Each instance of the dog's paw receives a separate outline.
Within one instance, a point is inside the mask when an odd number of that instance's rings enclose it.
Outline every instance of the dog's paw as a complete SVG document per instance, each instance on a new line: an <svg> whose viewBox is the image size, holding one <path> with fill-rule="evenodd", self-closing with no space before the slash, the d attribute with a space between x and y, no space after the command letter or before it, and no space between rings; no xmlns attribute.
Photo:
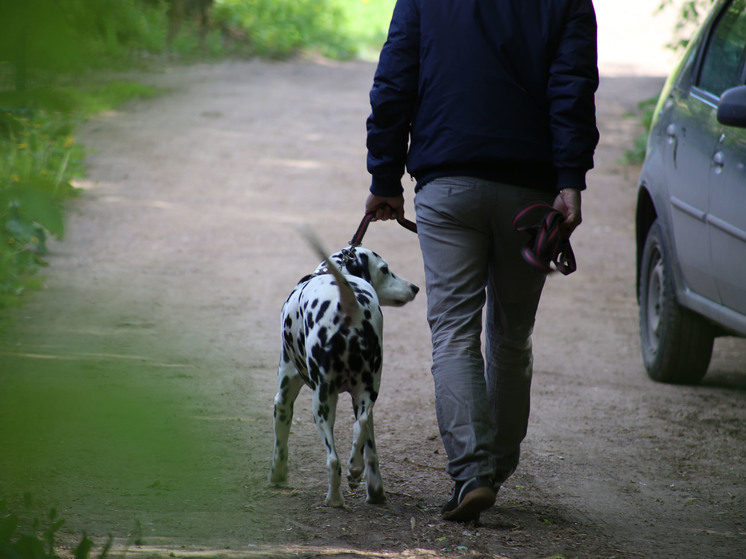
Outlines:
<svg viewBox="0 0 746 559"><path fill-rule="evenodd" d="M331 507L340 508L344 508L345 504L343 496L342 497L341 493L337 495L328 495L325 501L325 505Z"/></svg>
<svg viewBox="0 0 746 559"><path fill-rule="evenodd" d="M375 490L368 488L367 497L367 503L372 504L386 504L386 497L382 487Z"/></svg>
<svg viewBox="0 0 746 559"><path fill-rule="evenodd" d="M271 468L269 475L269 482L274 485L279 485L287 481L288 476L286 468Z"/></svg>
<svg viewBox="0 0 746 559"><path fill-rule="evenodd" d="M348 470L347 478L350 489L355 490L360 484L362 478L363 468L357 469L352 468Z"/></svg>

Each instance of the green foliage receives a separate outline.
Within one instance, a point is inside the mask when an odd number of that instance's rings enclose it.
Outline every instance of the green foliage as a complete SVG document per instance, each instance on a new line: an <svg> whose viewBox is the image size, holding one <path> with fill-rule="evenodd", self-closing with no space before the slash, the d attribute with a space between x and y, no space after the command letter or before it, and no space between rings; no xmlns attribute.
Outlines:
<svg viewBox="0 0 746 559"><path fill-rule="evenodd" d="M113 110L127 101L134 99L152 98L161 92L155 87L127 81L113 81L95 87L58 89L58 92L68 97L72 102L76 114L79 120L104 111Z"/></svg>
<svg viewBox="0 0 746 559"><path fill-rule="evenodd" d="M67 120L44 112L15 113L4 109L0 111L0 229L0 308L25 290L27 278L45 263L42 258L46 253L46 232L60 238L64 233L62 202L76 192L69 181L79 168L83 154L70 135L72 128Z"/></svg>
<svg viewBox="0 0 746 559"><path fill-rule="evenodd" d="M677 22L674 28L672 40L667 46L674 50L682 50L686 47L693 32L702 21L716 0L686 0L680 4L678 8L679 12ZM661 0L657 9L660 13L660 11L674 7L674 0Z"/></svg>
<svg viewBox="0 0 746 559"><path fill-rule="evenodd" d="M345 32L345 13L338 5L329 0L217 0L212 13L213 21L231 31L233 35L242 37L249 45L253 53L267 57L284 57L303 49L316 48L335 57L348 57L352 55L353 47L350 39Z"/></svg>
<svg viewBox="0 0 746 559"><path fill-rule="evenodd" d="M165 25L165 6L157 3L153 5L136 0L14 0L0 2L0 61L6 61L16 66L16 84L23 89L26 72L70 73L97 67L109 67L113 64L121 63L134 50L162 50Z"/></svg>
<svg viewBox="0 0 746 559"><path fill-rule="evenodd" d="M658 96L654 96L637 104L638 112L631 116L639 119L643 130L635 139L631 148L627 150L623 158L623 162L633 164L642 163L646 154L647 142L649 131L653 118Z"/></svg>
<svg viewBox="0 0 746 559"><path fill-rule="evenodd" d="M102 68L125 67L165 53L167 30L169 26L167 10L169 0L15 0L0 2L0 84L12 74L17 88L23 89L28 81L56 75ZM198 57L216 58L230 54L246 54L274 58L286 57L304 50L313 50L333 58L348 58L367 50L377 53L385 37L395 0L215 0L211 13L210 27L203 42L197 38L200 34L195 19L188 17L183 21L170 49L170 55L189 60Z"/></svg>
<svg viewBox="0 0 746 559"><path fill-rule="evenodd" d="M102 86L84 89L32 90L24 92L0 92L0 309L13 303L24 290L36 283L32 277L44 264L48 234L60 239L64 234L64 202L77 194L77 190L71 184L72 179L83 175L85 151L75 140L73 135L75 127L82 119L94 113L112 108L133 97L152 96L157 92L154 88L126 82L113 82Z"/></svg>
<svg viewBox="0 0 746 559"><path fill-rule="evenodd" d="M213 26L219 28L229 37L244 44L250 54L271 58L283 58L305 50L315 50L330 58L343 59L358 55L377 54L386 36L395 0L216 0L212 12Z"/></svg>
<svg viewBox="0 0 746 559"><path fill-rule="evenodd" d="M23 518L9 512L5 503L0 501L0 556L4 559L58 559L55 549L55 536L66 521L59 519L55 508L50 509L47 516L48 526L42 530L41 523L38 518L34 518L29 522L23 522ZM94 544L84 533L79 543L74 549L73 554L76 559L87 559L93 549ZM110 537L97 557L103 559L109 554L113 541ZM27 510L31 507L31 496L26 493L25 498Z"/></svg>
<svg viewBox="0 0 746 559"><path fill-rule="evenodd" d="M386 38L394 6L396 0L334 0L336 4L345 14L346 27L345 31L357 47L357 54L367 58L373 58L377 59L380 49Z"/></svg>

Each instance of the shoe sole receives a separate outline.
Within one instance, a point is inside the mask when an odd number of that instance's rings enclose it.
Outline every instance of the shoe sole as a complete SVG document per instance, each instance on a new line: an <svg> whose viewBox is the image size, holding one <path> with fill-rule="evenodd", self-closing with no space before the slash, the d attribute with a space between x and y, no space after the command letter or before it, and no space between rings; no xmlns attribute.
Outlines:
<svg viewBox="0 0 746 559"><path fill-rule="evenodd" d="M454 509L442 514L442 519L461 522L478 520L481 512L493 506L496 499L496 492L488 487L480 487L471 491L465 495L463 501Z"/></svg>

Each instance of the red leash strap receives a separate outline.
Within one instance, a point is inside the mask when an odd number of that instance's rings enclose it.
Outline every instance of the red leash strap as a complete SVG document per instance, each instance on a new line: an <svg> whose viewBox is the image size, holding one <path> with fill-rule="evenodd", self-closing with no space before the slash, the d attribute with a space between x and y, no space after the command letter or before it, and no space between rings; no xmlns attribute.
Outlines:
<svg viewBox="0 0 746 559"><path fill-rule="evenodd" d="M523 208L513 217L513 226L517 231L527 233L531 236L521 251L524 260L540 273L549 273L553 271L549 264L553 263L562 274L567 275L575 271L577 267L575 256L569 241L560 239L559 227L565 218L560 212L548 204L537 202Z"/></svg>
<svg viewBox="0 0 746 559"><path fill-rule="evenodd" d="M373 219L375 212L367 212L363 218L357 230L352 238L349 242L350 246L356 247L361 245L364 236L370 223ZM398 223L403 227L417 234L417 227L415 223L405 218L397 219Z"/></svg>
<svg viewBox="0 0 746 559"><path fill-rule="evenodd" d="M363 238L368 227L374 216L374 212L366 213L353 237L349 242L349 245L355 247L360 246Z"/></svg>

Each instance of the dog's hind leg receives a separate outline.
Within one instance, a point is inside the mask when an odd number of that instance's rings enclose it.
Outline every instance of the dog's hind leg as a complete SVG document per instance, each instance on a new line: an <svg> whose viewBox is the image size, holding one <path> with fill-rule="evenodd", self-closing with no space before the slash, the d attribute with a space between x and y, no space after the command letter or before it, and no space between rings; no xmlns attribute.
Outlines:
<svg viewBox="0 0 746 559"><path fill-rule="evenodd" d="M274 444L273 459L269 477L270 482L275 484L283 482L288 478L288 439L293 416L294 403L304 383L294 366L290 363L282 361L278 371L278 391L274 400Z"/></svg>
<svg viewBox="0 0 746 559"><path fill-rule="evenodd" d="M363 413L366 408L360 404L360 394L352 391L352 399L355 418L353 434L352 447L348 463L348 472L347 476L349 485L351 489L356 489L359 485L363 475L365 466L363 454L363 448L366 439L367 421L367 413Z"/></svg>
<svg viewBox="0 0 746 559"><path fill-rule="evenodd" d="M373 504L384 504L386 501L380 469L375 441L374 431L373 410L369 408L366 426L366 435L364 448L365 466L365 473L367 496L367 502Z"/></svg>
<svg viewBox="0 0 746 559"><path fill-rule="evenodd" d="M323 382L314 390L312 403L315 423L318 431L327 453L328 487L328 492L325 502L326 506L344 507L344 499L341 489L341 464L335 447L333 434L338 397L337 393L329 390L329 386Z"/></svg>
<svg viewBox="0 0 746 559"><path fill-rule="evenodd" d="M380 504L385 502L385 495L381 478L375 442L372 410L373 402L367 398L362 398L360 402L353 399L356 417L352 449L348 465L348 481L351 488L356 488L365 472L367 503Z"/></svg>

